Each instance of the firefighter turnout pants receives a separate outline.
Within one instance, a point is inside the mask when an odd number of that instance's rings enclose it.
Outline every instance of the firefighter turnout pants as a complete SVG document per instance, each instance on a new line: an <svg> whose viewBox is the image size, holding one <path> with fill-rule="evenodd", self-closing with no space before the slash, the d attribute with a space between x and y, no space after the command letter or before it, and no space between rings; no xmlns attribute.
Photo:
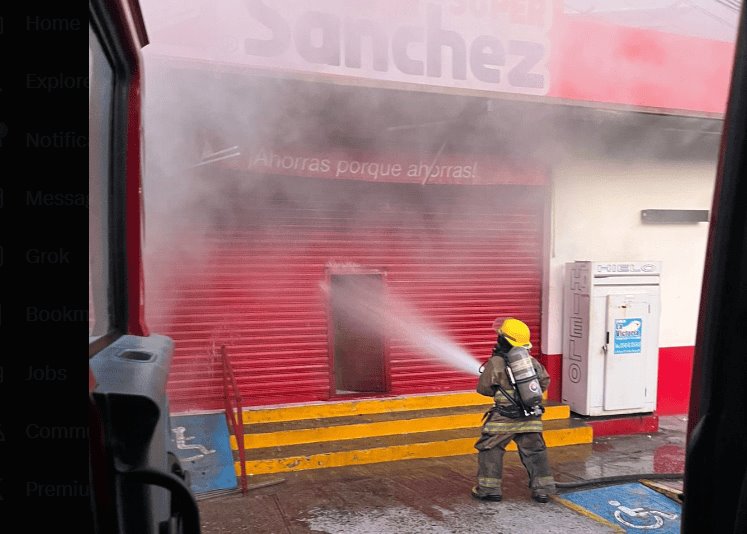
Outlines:
<svg viewBox="0 0 747 534"><path fill-rule="evenodd" d="M501 433L497 434L487 433L483 428L483 432L475 445L478 450L478 492L482 495L502 495L502 482L503 460L506 448L511 440L515 441L522 462L529 476L529 487L534 491L540 490L550 494L556 491L554 478L550 470L546 445L540 432Z"/></svg>

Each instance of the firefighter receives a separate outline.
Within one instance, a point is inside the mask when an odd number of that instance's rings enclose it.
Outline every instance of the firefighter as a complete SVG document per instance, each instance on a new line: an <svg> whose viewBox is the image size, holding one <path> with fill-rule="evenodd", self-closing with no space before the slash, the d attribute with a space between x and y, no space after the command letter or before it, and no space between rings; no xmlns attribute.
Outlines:
<svg viewBox="0 0 747 534"><path fill-rule="evenodd" d="M498 336L497 343L478 380L477 392L495 399L495 405L485 415L480 437L474 446L478 451L478 484L472 488L472 495L479 500L498 501L502 500L502 476L503 458L506 447L512 440L516 442L521 460L529 475L529 486L534 500L541 503L548 502L550 494L556 493L555 482L550 470L546 447L542 434L542 422L539 415L527 415L517 407L517 395L506 371L507 363L506 356L513 347L531 348L529 327L524 323L514 318L508 318L502 321L498 318L492 325ZM550 380L547 370L533 357L529 356L543 393L547 390Z"/></svg>

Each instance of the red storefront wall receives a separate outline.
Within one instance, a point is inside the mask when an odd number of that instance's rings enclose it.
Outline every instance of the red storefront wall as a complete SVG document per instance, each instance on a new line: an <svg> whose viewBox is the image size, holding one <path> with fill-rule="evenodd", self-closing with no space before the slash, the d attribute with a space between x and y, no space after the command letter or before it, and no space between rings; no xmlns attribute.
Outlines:
<svg viewBox="0 0 747 534"><path fill-rule="evenodd" d="M173 410L220 408L222 387L216 357L220 345L227 345L245 403L255 405L326 400L334 397L330 365L328 301L321 287L331 269L352 265L384 272L389 292L411 304L428 321L482 362L488 357L495 338L489 327L496 316L512 315L524 319L533 331L533 344L539 348L544 187L503 185L480 186L393 184L271 176L245 178L255 181L250 194L230 195L211 227L183 236L190 254L177 254L161 249L157 260L168 277L158 288L157 305L151 307L150 323L155 330L175 338L176 353L168 387ZM410 343L388 338L386 355L391 395L473 389L476 378L433 359Z"/></svg>

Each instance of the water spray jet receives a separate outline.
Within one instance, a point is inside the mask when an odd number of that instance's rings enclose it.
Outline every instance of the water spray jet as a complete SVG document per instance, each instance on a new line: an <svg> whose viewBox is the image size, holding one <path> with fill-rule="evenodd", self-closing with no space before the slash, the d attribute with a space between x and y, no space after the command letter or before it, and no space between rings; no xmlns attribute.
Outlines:
<svg viewBox="0 0 747 534"><path fill-rule="evenodd" d="M332 301L335 308L345 313L351 324L360 331L398 339L417 349L419 354L427 355L450 367L474 376L479 376L481 363L468 352L427 319L403 298L386 291L382 294L381 290L362 282L348 284L331 292L329 285L325 283L319 284L323 292Z"/></svg>

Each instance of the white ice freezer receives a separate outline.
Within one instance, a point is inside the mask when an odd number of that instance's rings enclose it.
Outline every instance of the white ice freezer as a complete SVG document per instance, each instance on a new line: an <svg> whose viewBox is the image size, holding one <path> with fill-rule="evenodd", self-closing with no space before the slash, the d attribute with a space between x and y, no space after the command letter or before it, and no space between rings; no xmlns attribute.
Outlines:
<svg viewBox="0 0 747 534"><path fill-rule="evenodd" d="M661 262L651 261L613 262L577 261L566 264L564 296L562 401L575 413L592 416L653 412L656 408L658 366Z"/></svg>

